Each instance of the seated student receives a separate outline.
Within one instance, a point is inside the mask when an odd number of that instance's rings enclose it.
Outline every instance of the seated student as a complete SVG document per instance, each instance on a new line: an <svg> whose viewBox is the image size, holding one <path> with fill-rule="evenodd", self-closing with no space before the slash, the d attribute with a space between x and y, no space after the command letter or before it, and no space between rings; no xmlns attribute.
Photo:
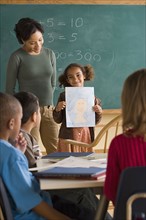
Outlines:
<svg viewBox="0 0 146 220"><path fill-rule="evenodd" d="M18 149L14 147L10 144L9 139L15 141L19 133L20 129L22 114L22 108L20 104L16 98L10 95L6 94L0 92L0 127L0 174L2 178L7 189L10 202L14 219L21 220L41 220L45 219L54 220L69 220L70 218L59 212L52 207L52 202L49 193L40 190L39 185L32 173L28 171L28 163L26 158L24 154Z"/></svg>
<svg viewBox="0 0 146 220"><path fill-rule="evenodd" d="M53 203L53 204L56 208L62 210L63 208L65 212L72 212L72 209L68 210L67 206L63 205L63 203L68 202L74 209L74 213L78 210L83 210L85 212L84 213L81 211L80 214L78 212L78 219L82 218L87 219L89 219L89 216L94 216L98 202L98 200L94 193L89 189L84 188L86 189L75 189L55 190L51 190L50 193L52 197ZM21 121L21 131L26 139L27 143L27 147L25 153L29 163L29 167L33 167L36 163L36 159L35 154L33 147L33 145L38 146L37 143L30 133L31 129L36 126L39 126L40 121L39 104L38 98L33 94L29 92L19 92L14 95L17 98L21 104L23 112L23 115Z"/></svg>
<svg viewBox="0 0 146 220"><path fill-rule="evenodd" d="M41 116L40 113L39 101L37 97L33 94L29 92L17 92L19 93L15 93L14 95L19 101L21 103L23 114L21 121L21 131L27 142L27 147L25 152L24 152L28 160L29 164L29 168L37 166L36 165L36 159L41 157L42 155L41 151L36 140L35 139L31 134L31 130L35 127L39 127L40 125Z"/></svg>
<svg viewBox="0 0 146 220"><path fill-rule="evenodd" d="M72 218L79 220L85 219L86 220L93 219L96 209L98 201L96 197L90 189L69 190L59 191L52 191L53 205L60 213L51 207L52 203L50 196L47 192L40 190L38 183L32 174L28 170L28 162L25 157L20 150L25 151L24 147L25 142L23 138L19 132L21 122L22 114L22 110L20 104L16 98L12 96L6 94L0 93L0 114L4 116L0 118L0 158L1 164L0 169L0 173L8 190L9 195L12 207L13 214L15 219L22 220L37 220L37 219L41 220L46 219L55 220L70 219L66 216L62 215L60 212L65 213ZM20 144L19 150L9 143L15 142L15 146ZM110 215L107 215L106 219L110 219ZM20 137L18 139L18 133Z"/></svg>
<svg viewBox="0 0 146 220"><path fill-rule="evenodd" d="M111 200L115 205L115 202L117 191L119 180L121 173L124 169L128 167L141 166L146 166L146 69L140 69L128 76L124 84L121 99L122 103L123 129L123 133L115 137L112 141L109 148L108 155L108 160L106 177L104 189L104 192L108 200Z"/></svg>

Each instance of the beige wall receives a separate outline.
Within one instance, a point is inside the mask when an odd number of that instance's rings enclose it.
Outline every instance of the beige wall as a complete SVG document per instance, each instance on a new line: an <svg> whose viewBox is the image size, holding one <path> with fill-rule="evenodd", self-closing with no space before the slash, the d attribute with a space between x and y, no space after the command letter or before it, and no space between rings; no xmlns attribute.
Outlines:
<svg viewBox="0 0 146 220"><path fill-rule="evenodd" d="M75 0L1 0L1 4L131 4L142 5L140 4L146 5L146 0L77 0L79 1Z"/></svg>
<svg viewBox="0 0 146 220"><path fill-rule="evenodd" d="M95 138L99 132L108 122L121 113L121 109L109 109L107 110L103 110L103 114L102 119L99 124L96 125L95 130ZM95 151L98 152L103 152L104 144L105 136L104 136L99 143L95 148ZM115 134L115 129L116 129L114 125L112 128L111 127L108 133L108 139L107 141L109 147L111 141L113 137L114 132ZM118 134L122 132L122 131L121 122L118 130Z"/></svg>

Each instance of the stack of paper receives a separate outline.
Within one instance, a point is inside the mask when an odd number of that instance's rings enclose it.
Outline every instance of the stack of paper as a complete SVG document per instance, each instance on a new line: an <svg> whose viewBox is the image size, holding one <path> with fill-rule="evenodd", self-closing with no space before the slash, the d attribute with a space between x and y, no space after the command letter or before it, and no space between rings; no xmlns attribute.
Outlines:
<svg viewBox="0 0 146 220"><path fill-rule="evenodd" d="M61 159L66 158L71 156L78 157L86 157L95 153L90 152L54 152L52 153L51 153L42 157L44 159L54 159L52 158L56 159L54 158L59 159L60 158Z"/></svg>
<svg viewBox="0 0 146 220"><path fill-rule="evenodd" d="M72 179L92 179L90 180L98 179L105 176L106 170L106 164L105 160L100 161L100 163L99 163L96 161L92 161L85 159L71 156L56 163L49 168L49 169L35 173L36 177L39 178L53 178Z"/></svg>

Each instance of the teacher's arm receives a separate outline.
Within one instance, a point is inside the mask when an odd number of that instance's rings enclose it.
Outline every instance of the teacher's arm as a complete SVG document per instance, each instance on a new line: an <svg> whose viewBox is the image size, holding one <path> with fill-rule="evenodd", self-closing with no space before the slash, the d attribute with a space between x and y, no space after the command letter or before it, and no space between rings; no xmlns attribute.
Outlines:
<svg viewBox="0 0 146 220"><path fill-rule="evenodd" d="M18 75L19 65L20 62L18 57L13 54L10 57L10 58L8 62L7 68L6 81L6 85L5 89L6 93L12 94L13 95L15 93L16 89L16 83Z"/></svg>

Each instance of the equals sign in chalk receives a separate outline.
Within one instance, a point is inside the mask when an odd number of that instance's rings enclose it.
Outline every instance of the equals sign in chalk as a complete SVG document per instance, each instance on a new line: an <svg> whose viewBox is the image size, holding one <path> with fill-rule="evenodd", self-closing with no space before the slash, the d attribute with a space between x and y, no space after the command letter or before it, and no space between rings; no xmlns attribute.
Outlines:
<svg viewBox="0 0 146 220"><path fill-rule="evenodd" d="M71 53L69 53L68 56L69 57L73 56L73 54Z"/></svg>
<svg viewBox="0 0 146 220"><path fill-rule="evenodd" d="M58 25L59 26L63 26L67 25L63 22L58 22L57 26Z"/></svg>
<svg viewBox="0 0 146 220"><path fill-rule="evenodd" d="M65 40L66 38L65 37L60 35L58 38L61 40Z"/></svg>

